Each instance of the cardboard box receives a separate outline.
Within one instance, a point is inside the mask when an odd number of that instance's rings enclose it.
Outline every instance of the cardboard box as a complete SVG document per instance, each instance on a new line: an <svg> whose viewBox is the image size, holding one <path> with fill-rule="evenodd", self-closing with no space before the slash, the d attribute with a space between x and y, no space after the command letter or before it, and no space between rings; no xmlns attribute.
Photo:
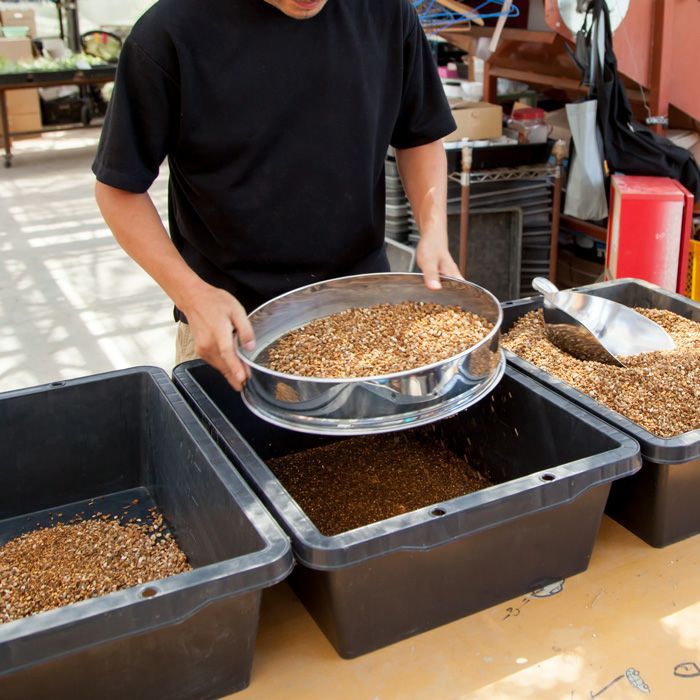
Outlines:
<svg viewBox="0 0 700 700"><path fill-rule="evenodd" d="M700 134L693 131L685 130L669 130L666 131L666 137L676 145L683 148L690 150L700 141Z"/></svg>
<svg viewBox="0 0 700 700"><path fill-rule="evenodd" d="M24 26L29 27L29 36L33 38L37 36L35 10L31 9L17 9L13 10L4 10L0 11L0 23L4 26Z"/></svg>
<svg viewBox="0 0 700 700"><path fill-rule="evenodd" d="M38 113L17 115L10 114L8 118L9 122L10 133L17 132L40 131L42 127L41 114L37 112ZM4 134L0 123L0 135Z"/></svg>
<svg viewBox="0 0 700 700"><path fill-rule="evenodd" d="M40 103L38 90L35 88L30 89L9 90L5 93L7 102L8 113L16 116L33 114L40 112Z"/></svg>
<svg viewBox="0 0 700 700"><path fill-rule="evenodd" d="M31 60L33 57L31 40L28 38L0 38L0 56L14 63L21 60Z"/></svg>
<svg viewBox="0 0 700 700"><path fill-rule="evenodd" d="M38 131L42 125L39 95L37 89L10 90L6 92L8 114L10 125L10 132L19 131ZM33 57L31 40L27 38L12 39L0 38L0 55L13 62L24 60L29 60ZM2 127L0 123L0 134L2 134ZM5 13L0 12L0 18Z"/></svg>
<svg viewBox="0 0 700 700"><path fill-rule="evenodd" d="M567 114L565 109L560 109L546 114L545 121L550 128L549 138L555 140L564 140L566 147L566 153L565 157L569 157L570 145L572 137Z"/></svg>
<svg viewBox="0 0 700 700"><path fill-rule="evenodd" d="M502 133L503 111L501 106L483 102L460 102L452 105L452 114L457 124L457 129L445 138L449 140L459 140L463 139L480 140L501 138Z"/></svg>

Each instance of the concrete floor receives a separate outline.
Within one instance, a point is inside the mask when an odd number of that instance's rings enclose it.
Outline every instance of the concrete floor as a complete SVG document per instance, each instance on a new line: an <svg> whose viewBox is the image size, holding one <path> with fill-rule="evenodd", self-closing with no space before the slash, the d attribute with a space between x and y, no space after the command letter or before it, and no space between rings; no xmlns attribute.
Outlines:
<svg viewBox="0 0 700 700"><path fill-rule="evenodd" d="M175 328L170 301L157 286L119 247L101 218L93 197L94 177L90 169L99 136L98 128L53 134L15 143L13 168L0 170L0 361L0 391L139 365L155 365L170 370L174 361ZM151 191L161 214L166 210L167 173L163 172Z"/></svg>

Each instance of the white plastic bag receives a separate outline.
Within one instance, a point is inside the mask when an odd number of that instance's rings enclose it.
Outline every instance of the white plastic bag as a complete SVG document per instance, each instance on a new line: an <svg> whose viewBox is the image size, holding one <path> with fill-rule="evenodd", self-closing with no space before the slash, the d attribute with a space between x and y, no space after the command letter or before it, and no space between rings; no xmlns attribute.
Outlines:
<svg viewBox="0 0 700 700"><path fill-rule="evenodd" d="M577 218L596 221L608 217L608 212L603 165L602 142L596 120L597 100L589 100L584 102L565 105L575 151L569 170L566 192L565 214Z"/></svg>

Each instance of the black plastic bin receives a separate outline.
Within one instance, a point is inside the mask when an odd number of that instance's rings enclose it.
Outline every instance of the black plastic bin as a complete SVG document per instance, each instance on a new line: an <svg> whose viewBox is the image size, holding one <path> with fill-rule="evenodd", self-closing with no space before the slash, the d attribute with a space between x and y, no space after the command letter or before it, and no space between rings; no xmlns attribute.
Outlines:
<svg viewBox="0 0 700 700"><path fill-rule="evenodd" d="M632 440L511 368L492 394L467 411L436 425L442 439L468 454L471 466L489 473L500 485L330 537L322 535L265 465L265 460L325 443L334 438L307 435L274 427L253 416L216 371L202 362L181 364L174 372L175 381L219 439L221 445L291 537L298 564L289 580L294 590L342 657L352 658L587 569L611 482L639 469L639 447Z"/></svg>
<svg viewBox="0 0 700 700"><path fill-rule="evenodd" d="M700 428L672 438L659 438L635 423L512 353L506 352L509 363L631 436L640 443L644 466L634 477L614 483L605 512L652 546L661 547L684 539L700 532ZM700 322L700 304L641 280L625 279L616 281L589 285L576 289L634 307L664 309ZM542 307L542 296L503 303L504 317L502 329L506 333L517 320L528 312Z"/></svg>
<svg viewBox="0 0 700 700"><path fill-rule="evenodd" d="M0 394L0 543L48 522L68 521L76 514L119 513L137 498L141 508L157 505L192 566L192 571L0 625L0 698L21 700L47 698L146 698L191 699L217 698L249 685L262 589L286 577L294 563L289 540L235 471L161 369L137 368Z"/></svg>

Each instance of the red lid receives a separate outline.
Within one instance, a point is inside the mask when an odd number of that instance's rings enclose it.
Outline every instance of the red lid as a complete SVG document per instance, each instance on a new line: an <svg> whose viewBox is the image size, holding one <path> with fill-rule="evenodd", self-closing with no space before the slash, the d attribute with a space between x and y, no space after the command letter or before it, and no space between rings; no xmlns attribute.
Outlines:
<svg viewBox="0 0 700 700"><path fill-rule="evenodd" d="M511 118L517 121L538 120L543 120L545 117L545 112L542 108L522 108L512 111Z"/></svg>

